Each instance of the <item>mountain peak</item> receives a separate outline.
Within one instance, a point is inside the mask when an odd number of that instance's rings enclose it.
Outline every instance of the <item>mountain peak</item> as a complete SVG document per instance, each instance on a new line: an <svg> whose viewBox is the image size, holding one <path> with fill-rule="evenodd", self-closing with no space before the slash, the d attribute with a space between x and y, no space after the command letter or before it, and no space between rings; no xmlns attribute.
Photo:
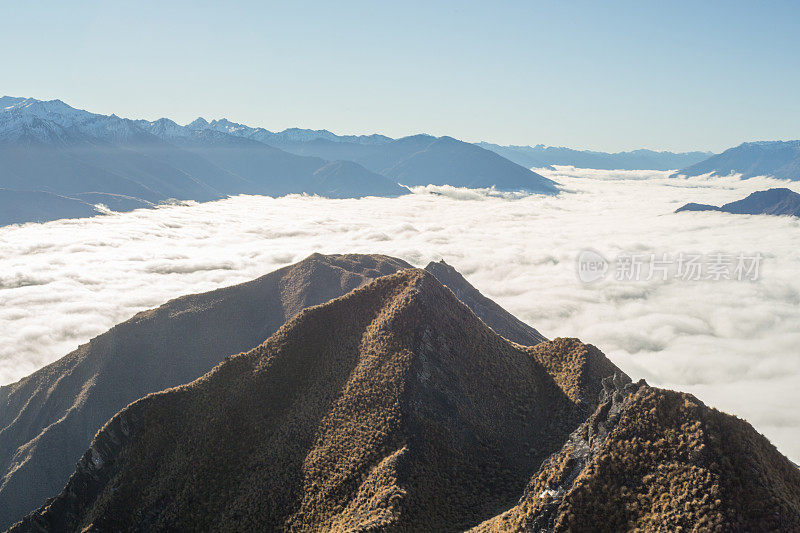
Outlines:
<svg viewBox="0 0 800 533"><path fill-rule="evenodd" d="M29 98L23 97L2 96L0 99L0 110L6 110L18 105Z"/></svg>
<svg viewBox="0 0 800 533"><path fill-rule="evenodd" d="M771 176L778 179L800 180L800 140L790 140L788 141L764 141L746 142L680 170L672 175L697 176L708 174L718 176L727 176L733 174L740 174L742 179L760 176Z"/></svg>
<svg viewBox="0 0 800 533"><path fill-rule="evenodd" d="M188 128L191 129L204 129L209 126L209 122L202 117L199 117L185 126Z"/></svg>
<svg viewBox="0 0 800 533"><path fill-rule="evenodd" d="M414 530L463 529L489 518L496 510L517 500L530 472L585 418L582 410L566 396L546 370L522 348L496 335L429 272L412 268L383 277L330 302L304 310L256 349L233 357L193 383L145 397L122 410L98 434L63 492L12 530L75 528L119 529L135 520L145 528L236 529L378 529L390 527ZM259 505L248 504L256 494ZM121 486L111 480L127 479Z"/></svg>
<svg viewBox="0 0 800 533"><path fill-rule="evenodd" d="M786 215L800 217L800 195L788 188L774 188L766 190L753 192L743 199L725 204L720 207L705 204L689 203L679 208L674 212L695 211L719 211L734 214L743 214L756 215L760 214L781 216Z"/></svg>

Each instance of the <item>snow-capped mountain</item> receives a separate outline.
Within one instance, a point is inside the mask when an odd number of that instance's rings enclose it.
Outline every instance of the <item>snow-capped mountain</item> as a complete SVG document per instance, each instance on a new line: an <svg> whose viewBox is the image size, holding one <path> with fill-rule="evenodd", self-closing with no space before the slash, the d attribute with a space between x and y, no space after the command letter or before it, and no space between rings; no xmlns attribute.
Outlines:
<svg viewBox="0 0 800 533"><path fill-rule="evenodd" d="M126 202L114 201L114 207L121 209L132 209L173 199L203 201L215 200L234 194L286 195L295 192L337 197L395 196L409 192L391 180L355 164L330 166L328 160L291 154L258 141L231 134L219 129L182 126L167 118L154 121L133 120L76 109L59 100L43 101L30 98L1 97L0 105L0 190L41 192L86 203L87 198L115 199L127 198ZM19 218L14 221L44 220L41 208L43 195L14 195L21 201ZM53 210L53 218L60 218L65 213L86 213L81 209ZM31 199L30 211L36 210L35 217L25 215L25 199Z"/></svg>
<svg viewBox="0 0 800 533"><path fill-rule="evenodd" d="M286 143L303 143L320 139L333 142L340 142L367 145L381 145L392 141L393 139L379 134L365 135L337 135L327 130L317 130L294 128L286 129L280 132L273 132L260 127L252 127L230 121L224 118L208 121L201 117L186 126L194 130L213 130L238 136L277 146Z"/></svg>
<svg viewBox="0 0 800 533"><path fill-rule="evenodd" d="M132 121L112 115L108 116L93 113L73 108L60 100L42 101L30 98L2 97L0 101L0 139L11 141L28 136L29 139L50 142L56 138L65 142L78 138L82 140L91 139L117 143L130 142L152 142L151 138Z"/></svg>
<svg viewBox="0 0 800 533"><path fill-rule="evenodd" d="M409 185L448 185L468 187L496 187L502 190L523 190L546 194L557 194L555 183L488 150L452 138L415 135L395 140L381 135L337 135L327 130L287 129L278 133L221 119L210 121L200 118L184 126L166 118L153 121L129 119L76 109L60 100L43 101L31 98L1 97L0 108L0 189L47 193L84 202L112 199L118 209L130 209L157 204L171 199L209 201L237 194L281 195L303 193L340 198L371 196L398 196L409 191L397 182ZM17 195L18 199L43 195Z"/></svg>

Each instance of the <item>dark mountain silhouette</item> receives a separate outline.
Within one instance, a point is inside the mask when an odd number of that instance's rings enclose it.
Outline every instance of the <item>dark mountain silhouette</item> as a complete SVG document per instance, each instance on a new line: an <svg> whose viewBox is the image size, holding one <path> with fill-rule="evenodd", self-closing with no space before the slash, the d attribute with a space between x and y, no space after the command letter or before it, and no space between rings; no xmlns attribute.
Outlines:
<svg viewBox="0 0 800 533"><path fill-rule="evenodd" d="M343 255L326 256L315 254L306 259L250 282L206 293L175 299L158 308L140 313L62 358L14 384L0 387L0 502L0 529L6 528L63 488L76 463L96 432L114 413L146 394L187 383L199 377L229 355L252 349L306 307L323 303L377 278L410 267L405 261L381 255ZM521 322L478 292L451 267L443 262L430 264L427 268L466 302L484 322L505 337L524 345L535 344L545 339L534 329Z"/></svg>
<svg viewBox="0 0 800 533"><path fill-rule="evenodd" d="M800 216L800 194L786 188L774 188L769 190L753 192L744 199L725 204L720 207L704 204L689 203L680 208L675 212L694 211L718 211L736 214L758 214Z"/></svg>
<svg viewBox="0 0 800 533"><path fill-rule="evenodd" d="M675 152L640 149L627 152L610 153L541 145L531 146L504 146L480 141L477 146L492 151L513 162L526 168L545 167L552 165L571 165L579 168L635 170L639 169L672 170L686 167L704 160L715 154L711 152ZM222 119L209 122L201 118L189 126L201 129L210 129L243 137L305 155L314 155L328 159L355 159L376 151L368 149L360 149L357 145L384 145L396 140L382 135L338 135L326 130L315 130L292 128L279 132L272 132L262 128L254 128Z"/></svg>
<svg viewBox="0 0 800 533"><path fill-rule="evenodd" d="M720 176L732 174L741 174L744 179L757 176L771 176L781 179L800 180L800 139L792 141L775 141L747 142L678 171L675 175L696 176L709 173Z"/></svg>
<svg viewBox="0 0 800 533"><path fill-rule="evenodd" d="M691 395L627 382L625 378L605 379L605 390L600 407L567 441L560 452L549 458L532 478L516 506L479 526L475 531L594 531L601 524L604 531L800 531L800 471L746 422L708 407Z"/></svg>
<svg viewBox="0 0 800 533"><path fill-rule="evenodd" d="M671 170L683 168L708 159L714 153L697 151L679 153L642 149L625 152L610 153L541 145L531 146L504 146L482 142L476 144L527 168L545 168L554 165L563 165L581 168L617 170Z"/></svg>
<svg viewBox="0 0 800 533"><path fill-rule="evenodd" d="M565 439L592 411L597 403L583 404L600 369L617 370L599 354L575 341L559 340L527 348L509 342L492 331L429 272L409 269L382 278L324 305L305 309L258 348L225 361L208 374L190 384L145 397L117 413L96 436L64 490L11 531L163 529L192 530L463 530L512 505L541 461L560 448Z"/></svg>

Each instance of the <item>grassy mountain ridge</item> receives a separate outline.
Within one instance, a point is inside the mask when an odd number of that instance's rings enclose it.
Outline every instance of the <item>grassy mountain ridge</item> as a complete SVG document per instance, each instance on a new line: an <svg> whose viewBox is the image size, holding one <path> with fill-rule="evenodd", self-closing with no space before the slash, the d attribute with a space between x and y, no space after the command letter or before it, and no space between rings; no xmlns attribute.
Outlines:
<svg viewBox="0 0 800 533"><path fill-rule="evenodd" d="M284 323L306 307L323 303L377 278L410 267L405 261L381 255L329 255L313 254L304 260L247 283L173 300L156 309L145 311L15 384L0 387L0 502L0 529L9 526L62 488L96 431L117 411L146 394L190 382L204 374L227 355L249 350L261 343ZM498 333L520 344L535 344L544 340L543 336L482 295L449 265L439 262L426 266Z"/></svg>
<svg viewBox="0 0 800 533"><path fill-rule="evenodd" d="M230 359L193 383L144 398L122 411L99 433L64 491L46 506L11 530L82 528L117 529L136 523L145 528L233 529L250 528L316 530L321 528L438 529L454 530L478 523L518 496L528 474L584 419L586 412L567 396L546 369L522 347L500 338L429 273L413 268L379 279L329 303L306 309L258 348Z"/></svg>
<svg viewBox="0 0 800 533"><path fill-rule="evenodd" d="M599 408L570 438L559 453L553 455L532 478L518 505L477 527L475 532L524 531L595 531L598 524L612 531L797 531L800 527L800 471L745 421L707 407L692 395L647 386L607 380L607 391Z"/></svg>
<svg viewBox="0 0 800 533"><path fill-rule="evenodd" d="M13 527L11 531L195 530L500 531L579 531L614 530L782 531L800 529L800 470L744 421L709 408L691 395L634 383L593 346L562 338L526 347L503 339L428 271L410 268L377 279L329 302L305 308L256 349L229 358L193 382L144 397L118 412L96 435L63 491Z"/></svg>

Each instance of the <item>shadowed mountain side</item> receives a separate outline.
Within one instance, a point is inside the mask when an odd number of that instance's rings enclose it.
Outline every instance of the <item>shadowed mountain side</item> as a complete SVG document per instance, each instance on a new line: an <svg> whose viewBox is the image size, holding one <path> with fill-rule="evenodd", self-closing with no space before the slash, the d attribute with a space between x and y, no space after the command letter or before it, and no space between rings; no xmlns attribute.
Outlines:
<svg viewBox="0 0 800 533"><path fill-rule="evenodd" d="M224 183L215 186L229 194L260 194L275 196L297 193L315 194L327 197L344 198L371 196L399 196L410 191L383 176L352 162L329 162L321 158L296 155L256 141L211 130L182 130L179 136L164 133L156 127L159 123L139 123L164 140L213 164L240 181L236 183L226 179Z"/></svg>
<svg viewBox="0 0 800 533"><path fill-rule="evenodd" d="M495 188L508 191L524 191L543 194L557 194L558 190L554 182L495 153L477 146L448 137L441 137L435 139L421 150L387 168L381 173L405 185L449 185L473 188Z"/></svg>
<svg viewBox="0 0 800 533"><path fill-rule="evenodd" d="M41 191L68 196L89 192L101 192L133 197L147 202L156 203L172 198L184 200L211 201L224 197L223 193L196 179L182 170L146 153L92 139L65 143L16 143L8 145L0 145L0 187L16 190ZM157 150L149 145L148 151Z"/></svg>
<svg viewBox="0 0 800 533"><path fill-rule="evenodd" d="M731 202L720 207L704 204L689 203L676 210L676 212L695 211L717 211L735 214L752 214L783 215L800 217L800 194L786 188L775 188L762 191L752 193L742 200Z"/></svg>
<svg viewBox="0 0 800 533"><path fill-rule="evenodd" d="M225 356L252 349L305 307L328 301L378 277L410 266L405 262L384 256L323 256L316 254L299 263L284 268L250 282L206 293L179 298L153 310L142 312L66 356L16 383L0 388L0 502L0 529L7 527L64 486L78 459L98 429L118 410L146 394L192 381L209 370Z"/></svg>
<svg viewBox="0 0 800 533"><path fill-rule="evenodd" d="M371 196L394 197L409 193L409 190L382 176L368 170L359 164L348 161L333 161L315 171L311 179L312 186L309 190L324 191L324 196L330 198L350 198L356 196Z"/></svg>
<svg viewBox="0 0 800 533"><path fill-rule="evenodd" d="M635 385L622 378L604 381L606 389L602 404L587 422L572 434L560 452L552 456L532 478L518 504L506 512L480 525L475 531L485 532L512 531L595 531L599 523L609 531L800 531L800 471L745 421L707 407L692 395L649 387L642 382Z"/></svg>
<svg viewBox="0 0 800 533"><path fill-rule="evenodd" d="M99 213L91 203L75 198L71 198L51 193L32 191L20 191L0 189L0 225L19 224L30 222L41 222L58 218L73 218L92 217Z"/></svg>
<svg viewBox="0 0 800 533"><path fill-rule="evenodd" d="M314 254L305 260L247 283L206 293L178 298L156 309L141 313L59 360L14 384L0 387L0 502L0 529L5 528L61 489L97 430L116 412L129 403L149 393L186 383L200 376L228 355L252 349L305 307L328 301L378 277L411 267L407 262L381 255L326 255ZM451 267L442 263L432 263L427 267L470 306L481 319L501 335L520 344L536 344L542 336L482 295Z"/></svg>
<svg viewBox="0 0 800 533"><path fill-rule="evenodd" d="M274 146L289 152L300 155L321 157L327 159L351 160L404 185L414 186L427 184L480 188L496 187L501 190L524 190L535 193L556 194L558 190L554 182L491 151L450 137L437 137L421 134L406 137L377 145L367 145L348 142L338 142L325 139L314 139L307 142L270 140Z"/></svg>
<svg viewBox="0 0 800 533"><path fill-rule="evenodd" d="M139 199L121 195L102 193L84 193L65 196L39 191L19 191L4 189L0 189L0 225L19 224L30 222L45 222L50 220L92 217L102 213L103 209L95 206L101 204L113 211L121 212L153 206L153 204Z"/></svg>
<svg viewBox="0 0 800 533"><path fill-rule="evenodd" d="M548 340L536 330L518 319L494 302L484 296L464 279L462 275L450 265L441 260L440 262L431 262L424 269L433 274L440 282L452 290L457 297L499 334L512 341L526 346L530 346Z"/></svg>
<svg viewBox="0 0 800 533"><path fill-rule="evenodd" d="M115 212L124 212L142 208L147 208L154 207L154 204L135 198L127 196L114 194L94 192L74 194L74 198L94 204L101 204Z"/></svg>
<svg viewBox="0 0 800 533"><path fill-rule="evenodd" d="M380 279L324 305L306 309L258 348L228 360L194 383L145 397L117 414L97 435L63 492L11 530L98 530L151 529L218 530L463 530L511 506L542 459L553 453L589 413L562 390L551 375L527 350L498 336L428 272L412 268Z"/></svg>
<svg viewBox="0 0 800 533"><path fill-rule="evenodd" d="M21 191L42 192L71 197L84 194L105 194L114 199L118 209L127 210L176 199L180 200L211 201L237 194L260 194L274 196L303 193L340 198L356 198L368 196L398 196L409 192L390 179L353 163L346 165L329 164L327 160L288 153L260 142L214 130L197 130L180 126L167 118L151 122L96 114L73 108L59 100L41 101L33 99L1 97L0 113L0 188ZM41 198L19 196L13 219L10 210L2 217L11 223L42 219ZM70 217L77 206L54 205L53 214L43 220L55 220L65 209Z"/></svg>

